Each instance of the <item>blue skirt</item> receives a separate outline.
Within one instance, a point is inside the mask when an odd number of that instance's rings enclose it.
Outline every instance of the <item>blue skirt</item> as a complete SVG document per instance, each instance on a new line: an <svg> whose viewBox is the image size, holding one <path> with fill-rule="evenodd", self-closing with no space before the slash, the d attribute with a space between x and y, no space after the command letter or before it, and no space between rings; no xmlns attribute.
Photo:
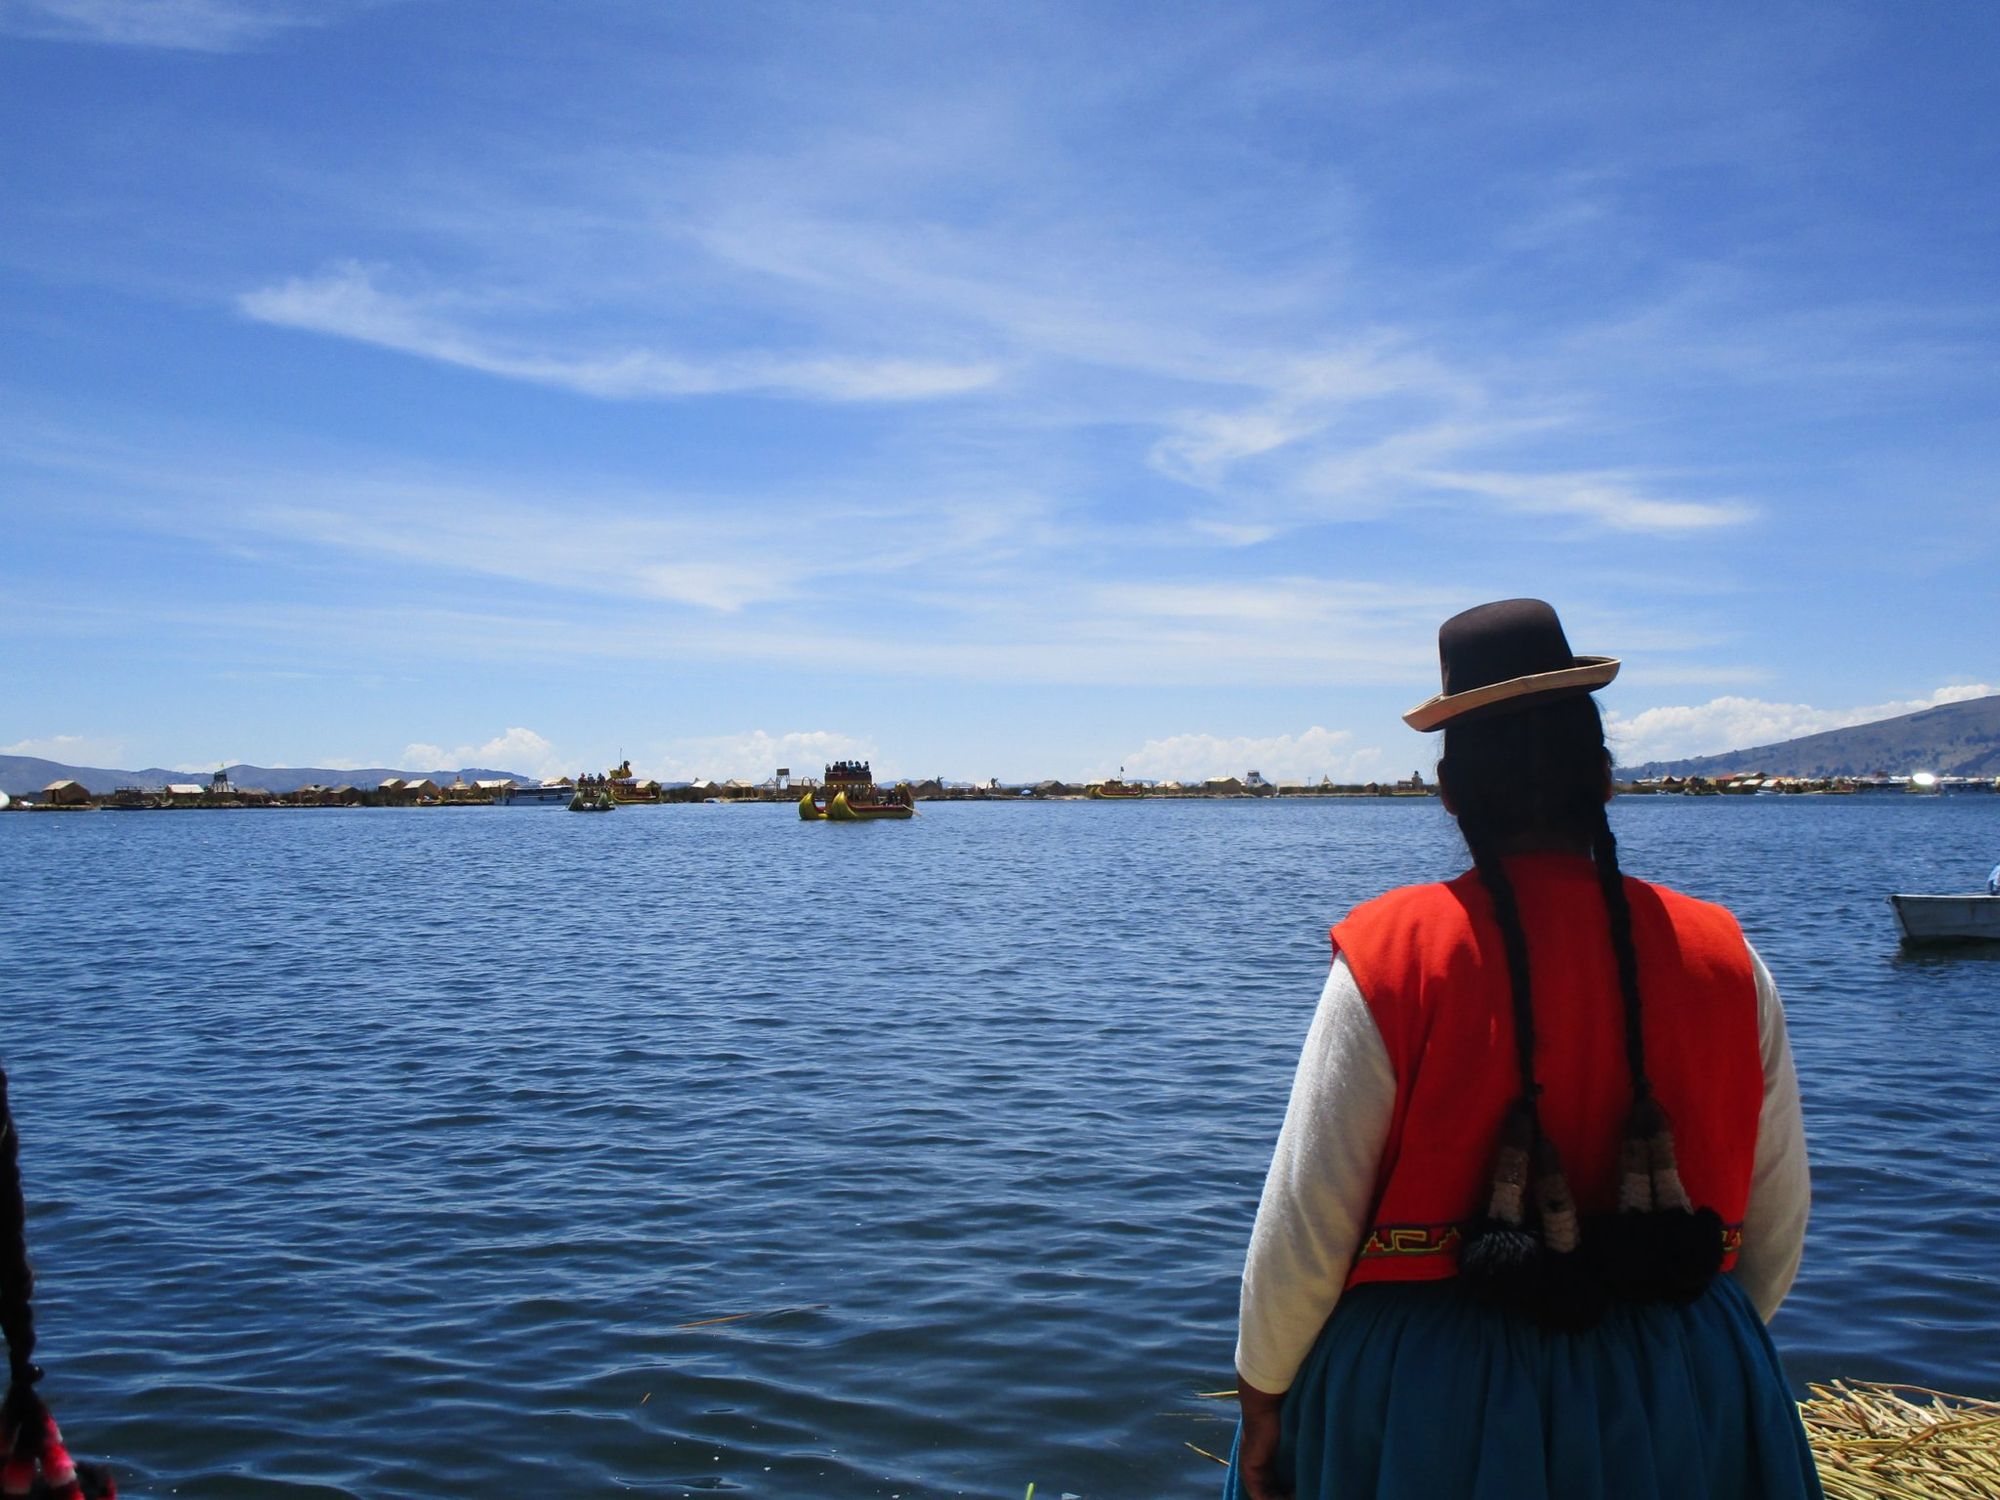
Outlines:
<svg viewBox="0 0 2000 1500"><path fill-rule="evenodd" d="M1779 1360L1759 1317L1731 1278L1721 1275L1693 1305L1620 1306L1588 1334L1555 1333L1475 1302L1456 1281L1364 1285L1345 1293L1285 1397L1279 1462L1300 1500L1401 1500L1427 1496L1517 1500L1823 1500L1813 1460ZM1233 1449L1224 1500L1245 1500Z"/></svg>

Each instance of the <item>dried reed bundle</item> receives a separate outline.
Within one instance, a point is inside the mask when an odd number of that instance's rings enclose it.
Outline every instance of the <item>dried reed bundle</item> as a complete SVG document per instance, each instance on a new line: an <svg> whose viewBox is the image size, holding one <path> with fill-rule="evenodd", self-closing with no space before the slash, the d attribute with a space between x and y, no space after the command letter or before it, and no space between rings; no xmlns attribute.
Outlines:
<svg viewBox="0 0 2000 1500"><path fill-rule="evenodd" d="M1801 1412L1828 1500L1992 1500L2000 1495L2000 1403L1955 1396L1912 1386L1838 1381L1830 1385L1811 1384Z"/></svg>

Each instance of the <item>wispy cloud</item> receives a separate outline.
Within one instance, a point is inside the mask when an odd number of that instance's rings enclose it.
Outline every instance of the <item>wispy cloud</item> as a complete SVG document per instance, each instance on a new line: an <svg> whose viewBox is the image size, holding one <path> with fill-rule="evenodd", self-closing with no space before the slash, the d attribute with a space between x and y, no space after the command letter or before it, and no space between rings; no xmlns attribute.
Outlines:
<svg viewBox="0 0 2000 1500"><path fill-rule="evenodd" d="M1617 758L1626 765L1716 753L1774 743L1811 734L1913 713L1932 707L1993 695L2000 689L1982 682L1941 687L1923 698L1836 709L1734 696L1720 697L1699 705L1655 707L1627 717L1613 712L1607 713L1607 733Z"/></svg>
<svg viewBox="0 0 2000 1500"><path fill-rule="evenodd" d="M1526 474L1430 471L1418 476L1438 488L1487 497L1514 511L1530 514L1570 515L1597 522L1614 530L1654 533L1709 530L1743 524L1756 516L1755 508L1735 501L1697 501L1646 494L1630 476L1611 473L1554 473Z"/></svg>
<svg viewBox="0 0 2000 1500"><path fill-rule="evenodd" d="M251 48L283 30L330 20L332 11L348 8L339 0L318 0L320 11L279 0L0 0L0 30L55 39L200 52L230 52Z"/></svg>
<svg viewBox="0 0 2000 1500"><path fill-rule="evenodd" d="M577 353L461 326L435 302L385 292L368 269L350 262L317 277L296 278L242 295L237 302L242 313L261 322L336 336L487 373L609 399L665 399L738 393L760 393L838 402L930 400L965 394L993 384L1002 374L997 364L834 353L781 354L743 353L700 359L639 347Z"/></svg>

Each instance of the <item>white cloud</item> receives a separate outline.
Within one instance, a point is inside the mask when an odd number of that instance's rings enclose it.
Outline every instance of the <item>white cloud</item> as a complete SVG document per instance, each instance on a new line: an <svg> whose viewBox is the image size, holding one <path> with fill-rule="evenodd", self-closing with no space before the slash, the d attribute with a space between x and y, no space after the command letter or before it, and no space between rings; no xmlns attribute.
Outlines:
<svg viewBox="0 0 2000 1500"><path fill-rule="evenodd" d="M771 733L760 729L732 734L674 739L653 747L634 768L661 780L765 780L781 765L797 776L818 778L827 762L846 758L873 759L872 742L839 732L820 730ZM898 774L894 768L879 764L874 769L882 776Z"/></svg>
<svg viewBox="0 0 2000 1500"><path fill-rule="evenodd" d="M503 770L543 778L563 774L564 764L555 746L543 736L526 727L512 727L481 745L464 744L450 749L435 744L413 743L406 746L396 764L406 770L455 770L467 767Z"/></svg>
<svg viewBox="0 0 2000 1500"><path fill-rule="evenodd" d="M1606 714L1607 734L1618 761L1630 765L1718 753L1788 740L1806 735L1895 717L1950 703L1988 696L2000 689L1986 684L1958 684L1939 688L1926 697L1843 709L1826 709L1799 703L1783 703L1736 696L1719 697L1701 705L1656 707L1627 717L1611 711Z"/></svg>
<svg viewBox="0 0 2000 1500"><path fill-rule="evenodd" d="M0 754L34 757L71 765L80 765L117 769L116 760L123 752L122 742L106 738L76 735L58 734L39 738L26 739L0 747Z"/></svg>
<svg viewBox="0 0 2000 1500"><path fill-rule="evenodd" d="M245 49L284 29L314 23L316 17L277 0L109 0L0 0L0 29L47 38L189 51L224 52ZM323 7L333 0L318 0Z"/></svg>
<svg viewBox="0 0 2000 1500"><path fill-rule="evenodd" d="M1200 732L1149 740L1122 761L1125 774L1136 779L1189 781L1224 775L1240 776L1255 768L1271 781L1315 781L1328 776L1337 784L1381 780L1389 771L1388 757L1378 748L1353 746L1351 732L1314 726L1296 734L1224 737Z"/></svg>
<svg viewBox="0 0 2000 1500"><path fill-rule="evenodd" d="M765 393L836 402L887 402L925 400L961 395L993 384L1002 374L997 364L829 353L786 354L748 353L691 359L643 347L585 353L537 348L527 339L510 340L458 326L444 313L443 298L425 302L379 290L369 269L350 262L318 277L296 278L239 296L238 309L255 320L354 340L487 373L610 399L663 399L736 393Z"/></svg>
<svg viewBox="0 0 2000 1500"><path fill-rule="evenodd" d="M1630 476L1600 473L1520 473L1431 471L1417 477L1438 488L1490 498L1513 510L1536 514L1572 515L1596 522L1612 530L1660 533L1709 530L1743 524L1755 518L1755 508L1736 501L1697 501L1644 493Z"/></svg>

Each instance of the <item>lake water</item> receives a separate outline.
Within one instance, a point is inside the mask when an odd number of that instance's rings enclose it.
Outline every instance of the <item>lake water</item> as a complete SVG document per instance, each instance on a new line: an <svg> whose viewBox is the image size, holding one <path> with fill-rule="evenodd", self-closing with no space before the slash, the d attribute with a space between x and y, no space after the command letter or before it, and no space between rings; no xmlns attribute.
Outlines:
<svg viewBox="0 0 2000 1500"><path fill-rule="evenodd" d="M1380 889L1462 868L1451 825L1433 801L932 805L908 825L802 825L788 806L633 808L604 819L513 809L0 817L8 1065L23 1137L49 1396L81 1452L113 1459L131 1496L394 1497L727 1493L760 1497L1061 1497L1209 1497L1221 1471L1183 1446L1226 1447L1228 1411L1192 1394L1230 1385L1236 1274L1293 1064L1324 974L1327 922ZM1883 893L1975 888L2000 853L2000 798L1622 799L1614 811L1630 870L1732 905L1787 995L1815 1162L1816 1211L1802 1280L1774 1328L1795 1378L1886 1377L2000 1395L1992 1331L2000 1303L2000 964L1991 955L1903 956Z"/></svg>

